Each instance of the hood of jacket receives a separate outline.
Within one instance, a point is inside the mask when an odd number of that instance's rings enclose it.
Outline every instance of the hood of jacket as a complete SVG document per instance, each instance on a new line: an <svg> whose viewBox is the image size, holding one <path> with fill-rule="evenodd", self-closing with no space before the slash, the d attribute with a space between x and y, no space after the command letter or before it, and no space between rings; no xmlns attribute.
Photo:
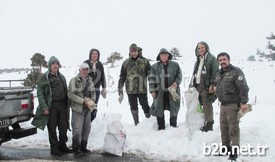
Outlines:
<svg viewBox="0 0 275 162"><path fill-rule="evenodd" d="M101 60L100 59L100 53L98 49L96 49L94 48L90 50L89 55L89 60L91 60L91 56L93 52L93 51L97 51L98 55L98 57L97 61Z"/></svg>
<svg viewBox="0 0 275 162"><path fill-rule="evenodd" d="M48 62L48 67L50 71L51 67L51 66L53 63L57 63L59 66L60 69L62 67L59 61L55 56L51 56Z"/></svg>
<svg viewBox="0 0 275 162"><path fill-rule="evenodd" d="M159 53L156 59L158 61L160 61L160 54L165 54L163 53L169 54L169 58L167 59L171 60L172 59L172 55L167 49L163 48L159 51Z"/></svg>

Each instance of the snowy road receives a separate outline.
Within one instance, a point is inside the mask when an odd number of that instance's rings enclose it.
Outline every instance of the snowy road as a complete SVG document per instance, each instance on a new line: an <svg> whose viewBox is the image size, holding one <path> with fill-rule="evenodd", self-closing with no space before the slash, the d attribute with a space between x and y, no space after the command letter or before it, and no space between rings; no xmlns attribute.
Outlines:
<svg viewBox="0 0 275 162"><path fill-rule="evenodd" d="M0 161L8 161L10 162L11 160L16 161L24 161L28 162L32 161L36 162L47 161L73 161L86 162L90 161L97 162L130 162L128 161L135 162L148 162L153 160L147 160L140 157L130 157L126 156L118 157L110 155L97 153L93 153L82 157L75 157L74 154L64 154L63 156L59 157L50 155L50 153L48 149L17 149L6 147L1 146L0 149Z"/></svg>

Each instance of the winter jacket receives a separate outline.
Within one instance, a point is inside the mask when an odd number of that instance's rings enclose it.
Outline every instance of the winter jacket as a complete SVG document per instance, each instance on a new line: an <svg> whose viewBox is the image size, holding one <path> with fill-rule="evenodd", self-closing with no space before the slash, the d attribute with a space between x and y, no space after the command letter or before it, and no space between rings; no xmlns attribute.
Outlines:
<svg viewBox="0 0 275 162"><path fill-rule="evenodd" d="M218 70L218 66L219 66L215 56L208 52L205 59L204 58L204 62L202 70L203 71L206 73L201 75L202 78L203 76L204 84L205 87L208 91L209 86L215 84L215 80L216 74ZM196 87L196 83L195 76L198 70L198 67L200 63L200 59L198 55L197 57L197 61L195 62L193 74L193 80L191 80L191 85L189 86L194 87L192 86Z"/></svg>
<svg viewBox="0 0 275 162"><path fill-rule="evenodd" d="M149 77L149 91L152 92L156 92L157 94L156 98L153 101L153 103L150 110L151 115L158 117L163 117L164 107L163 96L164 98L164 92L168 92L167 87L166 89L164 84L165 84L163 76L165 76L164 73L164 65L160 62L156 62L158 63L153 64L151 68L151 73ZM180 96L180 85L182 81L182 72L178 62L168 61L168 66L167 70L168 74L168 85L170 86L175 82L176 82L178 86L177 85L176 91L179 96ZM169 94L169 102L170 116L177 116L178 113L180 108L180 100L176 101L177 102L173 101L171 94L170 96Z"/></svg>
<svg viewBox="0 0 275 162"><path fill-rule="evenodd" d="M244 104L248 102L248 94L249 88L246 81L245 77L241 69L238 68L232 65L229 65L229 69L227 71L223 71L222 69L219 70L216 76L216 94L218 98L222 105L233 103L239 104L242 103Z"/></svg>
<svg viewBox="0 0 275 162"><path fill-rule="evenodd" d="M93 80L94 86L96 89L96 91L99 91L99 87L102 86L102 88L106 88L106 79L104 70L104 66L103 65L101 61L100 63L99 57L100 59L100 54L99 50L95 49L91 49L90 53L89 54L89 59L85 61L84 62L88 64L90 68L91 72L90 70L89 75ZM98 59L96 63L96 69L98 70L94 71L93 70L93 63L91 61L91 56L93 51L97 51L98 55Z"/></svg>
<svg viewBox="0 0 275 162"><path fill-rule="evenodd" d="M71 102L71 107L73 112L74 111L80 113L82 113L83 109L84 97L84 88L83 81L82 77L78 74L78 75L70 80L69 85L68 92L68 96ZM88 91L90 94L91 98L95 103L96 97L95 90L93 82L91 77L88 77L88 81L90 84L88 87Z"/></svg>
<svg viewBox="0 0 275 162"><path fill-rule="evenodd" d="M150 73L150 69L151 67L149 61L145 58L139 55L139 57L137 59L129 58L124 61L121 68L119 81L118 86L118 91L119 93L123 93L123 88L125 82L126 89L126 93L129 94L146 94L147 92L147 78Z"/></svg>
<svg viewBox="0 0 275 162"><path fill-rule="evenodd" d="M39 104L36 110L35 116L31 124L42 130L44 130L44 129L48 122L49 116L50 115L44 115L43 112L45 109L49 109L51 107L52 103L52 93L50 84L49 79L49 75L51 66L54 62L58 62L59 63L58 59L56 57L52 56L49 61L48 63L49 65L49 70L45 72L39 80L38 82L37 89L37 95ZM69 104L69 100L67 97L66 100L64 104L66 104L67 108L66 109L66 114L67 120L66 120L69 130L69 121L70 115ZM67 94L67 85L65 77L59 72L58 73L64 85L65 91Z"/></svg>

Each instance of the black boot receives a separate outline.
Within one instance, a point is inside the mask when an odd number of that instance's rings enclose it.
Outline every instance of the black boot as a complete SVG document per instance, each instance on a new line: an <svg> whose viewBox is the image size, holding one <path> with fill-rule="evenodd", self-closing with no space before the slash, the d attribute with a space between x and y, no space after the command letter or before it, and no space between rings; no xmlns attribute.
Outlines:
<svg viewBox="0 0 275 162"><path fill-rule="evenodd" d="M81 149L81 148L77 141L76 140L75 142L73 138L73 148L74 155L79 156L83 156L84 154L84 153Z"/></svg>
<svg viewBox="0 0 275 162"><path fill-rule="evenodd" d="M165 130L165 121L164 117L157 117L158 129L159 130Z"/></svg>
<svg viewBox="0 0 275 162"><path fill-rule="evenodd" d="M143 108L143 111L146 118L150 118L151 115L149 111L150 111L150 107L148 106L149 107L145 106L147 107Z"/></svg>
<svg viewBox="0 0 275 162"><path fill-rule="evenodd" d="M236 160L238 156L238 148L235 147L237 146L233 147L232 146L231 152L230 152L228 160L235 161L236 161Z"/></svg>
<svg viewBox="0 0 275 162"><path fill-rule="evenodd" d="M177 127L177 116L174 116L170 117L170 126L175 127Z"/></svg>
<svg viewBox="0 0 275 162"><path fill-rule="evenodd" d="M207 122L205 126L200 129L203 133L204 132L213 131L213 127L214 121L212 122Z"/></svg>
<svg viewBox="0 0 275 162"><path fill-rule="evenodd" d="M87 149L87 141L83 141L85 140L81 141L81 151L83 151L85 153L91 153L91 151Z"/></svg>
<svg viewBox="0 0 275 162"><path fill-rule="evenodd" d="M139 123L139 119L138 112L137 110L131 110L131 111L133 118L135 126Z"/></svg>
<svg viewBox="0 0 275 162"><path fill-rule="evenodd" d="M51 146L51 154L54 156L62 156L63 154L62 153L58 148L58 146Z"/></svg>
<svg viewBox="0 0 275 162"><path fill-rule="evenodd" d="M73 151L73 149L67 147L66 144L66 143L61 142L59 145L59 150L64 153L72 153Z"/></svg>
<svg viewBox="0 0 275 162"><path fill-rule="evenodd" d="M237 157L238 157L237 153L233 153L235 154L230 154L228 160L235 161L236 161Z"/></svg>

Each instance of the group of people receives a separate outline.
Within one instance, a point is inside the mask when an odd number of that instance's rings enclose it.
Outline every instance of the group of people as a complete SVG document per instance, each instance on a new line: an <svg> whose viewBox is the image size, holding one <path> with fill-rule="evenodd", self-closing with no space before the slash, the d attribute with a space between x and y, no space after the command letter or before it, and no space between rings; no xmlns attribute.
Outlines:
<svg viewBox="0 0 275 162"><path fill-rule="evenodd" d="M86 148L91 128L91 122L95 119L97 112L97 105L100 94L106 99L106 82L103 64L99 61L100 55L99 49L91 49L88 60L84 61L79 68L79 74L70 80L68 89L65 77L58 71L61 66L59 61L56 57L52 56L48 62L49 68L39 80L37 87L37 93L39 104L36 114L32 123L35 126L43 130L47 124L51 150L51 154L60 156L64 153L74 152L77 156L92 152ZM129 48L129 57L123 63L121 67L118 84L118 99L121 104L124 98L124 84L128 98L133 119L135 125L139 124L139 115L138 102L139 102L146 118L150 118L151 115L156 117L158 126L158 130L164 130L166 126L164 112L166 110L170 111L170 117L169 122L171 127L177 127L177 118L181 102L180 85L182 81L182 72L178 63L172 60L172 55L167 49L163 48L160 50L156 58L157 62L152 65L142 54L142 48L133 43ZM247 107L249 89L242 70L234 66L230 62L230 55L224 52L218 54L217 58L211 54L207 42L199 42L196 47L195 52L197 59L194 68L190 87L195 87L199 94L199 100L205 114L205 124L200 130L204 132L212 131L214 122L213 117L213 108L212 103L218 98L221 104L220 113L220 125L222 144L230 150L232 146L239 146L240 139L239 122L237 118L237 114L240 109L244 111ZM70 130L70 111L69 107L71 107L72 113L71 123L73 136L72 143L72 149L66 146L67 138L67 130ZM149 91L153 99L153 104L149 106L147 95ZM230 155L231 158L237 158L237 154ZM59 131L59 138L57 138L56 127ZM102 90L100 92L100 86L102 86Z"/></svg>
<svg viewBox="0 0 275 162"><path fill-rule="evenodd" d="M53 55L49 60L48 65L48 69L39 80L37 86L37 95L39 104L37 108L35 116L32 122L33 125L43 130L47 126L50 145L52 155L60 156L64 153L73 153L80 156L92 152L87 147L88 140L91 129L91 122L96 118L97 110L97 105L100 95L100 94L105 98L107 93L106 90L106 82L103 64L99 61L100 53L98 49L91 49L89 55L89 59L83 62L79 67L79 73L70 80L68 87L64 76L60 72L61 65L58 59ZM73 136L72 141L72 149L65 144L68 141L67 132L72 126L72 132ZM72 111L71 122L71 126L70 128L70 106ZM59 132L59 137L57 137L57 127ZM100 92L100 85L102 89Z"/></svg>
<svg viewBox="0 0 275 162"><path fill-rule="evenodd" d="M204 132L212 131L214 122L213 117L213 108L212 103L218 98L220 105L220 125L221 137L222 145L226 148L222 153L229 154L229 160L235 160L238 156L237 148L239 147L240 141L240 132L238 116L238 112L241 111L245 112L248 107L247 103L248 101L248 92L249 90L244 74L240 68L233 66L230 62L230 56L227 52L222 52L217 55L217 58L210 53L209 45L205 42L199 42L196 47L195 52L197 59L194 67L193 76L189 87L195 87L199 94L199 101L203 108L205 115L205 124L200 130Z"/></svg>

